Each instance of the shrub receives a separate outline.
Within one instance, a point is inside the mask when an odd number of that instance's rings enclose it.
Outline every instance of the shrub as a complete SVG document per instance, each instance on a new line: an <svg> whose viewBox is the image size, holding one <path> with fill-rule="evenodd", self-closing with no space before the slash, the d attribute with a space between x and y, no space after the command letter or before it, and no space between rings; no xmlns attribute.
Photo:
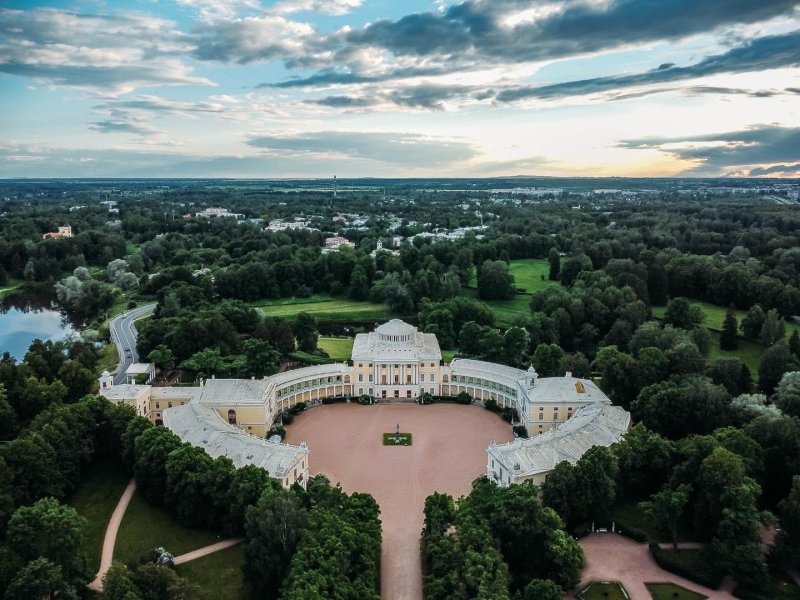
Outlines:
<svg viewBox="0 0 800 600"><path fill-rule="evenodd" d="M529 437L528 434L527 429L522 425L514 425L513 430L514 434L520 437L526 438Z"/></svg>
<svg viewBox="0 0 800 600"><path fill-rule="evenodd" d="M334 404L339 403L343 403L347 402L347 398L343 397L326 397L321 400L321 403L324 405Z"/></svg>
<svg viewBox="0 0 800 600"><path fill-rule="evenodd" d="M615 519L615 527L617 532L622 535L640 543L644 543L649 541L648 535L640 529Z"/></svg>
<svg viewBox="0 0 800 600"><path fill-rule="evenodd" d="M289 425L293 422L294 418L294 414L288 411L285 411L282 415L282 421L284 425Z"/></svg>
<svg viewBox="0 0 800 600"><path fill-rule="evenodd" d="M699 584L712 589L717 589L722 581L722 575L709 564L700 550L682 550L674 551L662 549L657 543L649 543L649 549L654 559L661 568L686 578Z"/></svg>
<svg viewBox="0 0 800 600"><path fill-rule="evenodd" d="M372 397L368 395L364 394L363 394L358 397L358 403L364 405L369 405L374 404L374 401Z"/></svg>
<svg viewBox="0 0 800 600"><path fill-rule="evenodd" d="M495 400L491 399L489 399L484 402L484 408L492 412L496 413L500 412L500 408L498 404Z"/></svg>
<svg viewBox="0 0 800 600"><path fill-rule="evenodd" d="M514 421L513 420L515 415L515 410L510 407L506 407L502 409L501 415L503 419L510 423Z"/></svg>
<svg viewBox="0 0 800 600"><path fill-rule="evenodd" d="M277 435L284 439L286 435L286 430L284 426L279 424L274 424L270 429L267 437L270 437L274 435Z"/></svg>
<svg viewBox="0 0 800 600"><path fill-rule="evenodd" d="M434 396L428 392L424 392L420 398L419 403L422 405L432 404L434 401Z"/></svg>
<svg viewBox="0 0 800 600"><path fill-rule="evenodd" d="M472 400L471 396L467 392L463 391L456 396L455 401L459 404L465 404L463 405L471 404Z"/></svg>
<svg viewBox="0 0 800 600"><path fill-rule="evenodd" d="M129 301L127 305L127 309L130 310L135 309L137 306L137 302L135 301Z"/></svg>

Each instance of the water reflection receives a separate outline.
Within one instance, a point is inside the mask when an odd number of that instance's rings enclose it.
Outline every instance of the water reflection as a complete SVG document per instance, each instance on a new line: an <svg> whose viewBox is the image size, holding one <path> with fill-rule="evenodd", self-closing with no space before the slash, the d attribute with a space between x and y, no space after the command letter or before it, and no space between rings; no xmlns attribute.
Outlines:
<svg viewBox="0 0 800 600"><path fill-rule="evenodd" d="M7 297L0 302L0 356L7 351L18 360L22 360L30 344L34 339L51 340L55 341L63 339L76 331L77 327L71 323L59 310L53 294L45 290L32 291L28 290Z"/></svg>

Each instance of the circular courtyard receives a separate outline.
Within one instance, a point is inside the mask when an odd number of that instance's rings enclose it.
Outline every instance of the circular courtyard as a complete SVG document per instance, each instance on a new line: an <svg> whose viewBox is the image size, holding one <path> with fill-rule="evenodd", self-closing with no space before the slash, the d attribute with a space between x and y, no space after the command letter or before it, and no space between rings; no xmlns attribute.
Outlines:
<svg viewBox="0 0 800 600"><path fill-rule="evenodd" d="M323 473L349 493L357 491L371 493L380 505L383 534L381 565L381 597L385 600L422 600L419 540L423 524L424 498L436 491L448 493L457 498L468 493L475 478L486 473L487 447L491 442L504 442L513 440L512 427L495 414L480 407L445 404L422 406L410 403L390 403L367 406L352 404L337 404L317 407L300 414L287 429L287 442L291 444L307 443L310 450L310 470L312 475ZM411 446L384 445L383 434L395 432L398 424L401 432L413 434Z"/></svg>

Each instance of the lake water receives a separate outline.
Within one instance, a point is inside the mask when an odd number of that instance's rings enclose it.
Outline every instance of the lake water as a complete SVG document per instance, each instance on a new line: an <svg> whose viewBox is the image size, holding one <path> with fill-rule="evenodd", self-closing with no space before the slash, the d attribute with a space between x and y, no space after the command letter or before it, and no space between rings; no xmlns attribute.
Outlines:
<svg viewBox="0 0 800 600"><path fill-rule="evenodd" d="M73 327L58 310L51 297L45 294L36 294L24 293L7 297L0 304L0 357L5 352L11 353L18 361L22 360L29 346L34 339L51 340L55 341L60 340L75 332Z"/></svg>

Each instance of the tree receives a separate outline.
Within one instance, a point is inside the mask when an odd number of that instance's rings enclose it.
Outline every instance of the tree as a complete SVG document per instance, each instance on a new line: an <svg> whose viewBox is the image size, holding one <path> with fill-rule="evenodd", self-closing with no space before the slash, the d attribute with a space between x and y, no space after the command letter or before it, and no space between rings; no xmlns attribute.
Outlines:
<svg viewBox="0 0 800 600"><path fill-rule="evenodd" d="M40 600L45 597L54 599L73 591L63 577L59 566L52 563L45 558L37 558L28 563L13 579L5 595L5 600Z"/></svg>
<svg viewBox="0 0 800 600"><path fill-rule="evenodd" d="M234 471L227 495L228 513L225 519L225 530L232 535L240 535L244 533L247 509L258 502L264 492L269 488L275 488L276 482L270 479L266 470L254 465L247 465Z"/></svg>
<svg viewBox="0 0 800 600"><path fill-rule="evenodd" d="M776 309L770 309L766 315L758 337L760 343L766 346L770 346L783 339L785 336L786 325L784 320Z"/></svg>
<svg viewBox="0 0 800 600"><path fill-rule="evenodd" d="M556 344L540 344L536 349L532 358L532 363L540 377L550 377L559 375L560 364L565 352Z"/></svg>
<svg viewBox="0 0 800 600"><path fill-rule="evenodd" d="M651 431L642 423L638 423L628 431L622 440L615 448L615 454L617 458L619 467L619 480L626 494L633 496L639 496L653 493L662 486L668 477L671 469L673 448L671 443L659 434Z"/></svg>
<svg viewBox="0 0 800 600"><path fill-rule="evenodd" d="M67 390L66 400L74 402L85 395L92 392L92 389L96 387L96 376L91 370L85 367L77 360L66 360L58 371L58 379L66 386Z"/></svg>
<svg viewBox="0 0 800 600"><path fill-rule="evenodd" d="M712 561L724 572L734 576L742 587L753 589L761 589L768 580L766 565L763 561L760 532L762 521L756 502L760 492L758 485L750 479L737 485L733 485L723 490L720 499L722 510L715 535L707 549Z"/></svg>
<svg viewBox="0 0 800 600"><path fill-rule="evenodd" d="M528 333L524 328L518 327L511 327L504 333L504 353L505 363L514 366L522 366L526 364L527 360L527 350L529 342L529 337Z"/></svg>
<svg viewBox="0 0 800 600"><path fill-rule="evenodd" d="M481 340L481 348L483 356L492 361L501 361L504 354L504 338L500 331L494 328L484 328Z"/></svg>
<svg viewBox="0 0 800 600"><path fill-rule="evenodd" d="M564 593L560 587L554 581L547 579L533 579L526 585L522 594L521 600L562 600Z"/></svg>
<svg viewBox="0 0 800 600"><path fill-rule="evenodd" d="M705 369L705 358L694 343L684 342L667 351L666 355L669 362L670 372L678 374L685 374L702 373Z"/></svg>
<svg viewBox="0 0 800 600"><path fill-rule="evenodd" d="M733 305L730 305L725 315L720 336L720 349L732 351L738 349L738 324L735 309Z"/></svg>
<svg viewBox="0 0 800 600"><path fill-rule="evenodd" d="M789 339L788 343L790 352L796 357L800 360L800 331L797 329L795 329Z"/></svg>
<svg viewBox="0 0 800 600"><path fill-rule="evenodd" d="M670 534L674 550L677 550L679 526L691 491L690 485L682 484L673 489L667 488L653 495L650 501L640 503L641 509L658 524L661 529Z"/></svg>
<svg viewBox="0 0 800 600"><path fill-rule="evenodd" d="M762 308L759 304L754 304L748 311L741 323L740 327L744 337L755 340L759 337L762 328L765 321L766 316Z"/></svg>
<svg viewBox="0 0 800 600"><path fill-rule="evenodd" d="M584 254L578 254L580 255L568 257L561 265L560 272L560 278L561 284L565 287L572 287L579 275L583 272L592 270L592 263L590 258Z"/></svg>
<svg viewBox="0 0 800 600"><path fill-rule="evenodd" d="M800 361L789 350L787 342L778 342L765 350L762 355L759 367L759 387L765 394L772 394L784 373L800 369Z"/></svg>
<svg viewBox="0 0 800 600"><path fill-rule="evenodd" d="M722 496L726 489L740 485L749 480L745 472L745 466L742 458L722 447L717 447L702 462L696 479L695 488L694 525L697 532L704 537L712 537L717 530L718 525L723 516Z"/></svg>
<svg viewBox="0 0 800 600"><path fill-rule="evenodd" d="M477 281L478 289L478 297L485 300L508 300L513 298L515 294L514 279L513 275L509 272L507 263L500 261L492 261L488 260L483 263L478 271Z"/></svg>
<svg viewBox="0 0 800 600"><path fill-rule="evenodd" d="M348 294L350 298L357 300L364 300L368 298L370 286L366 272L363 266L358 263L353 269L350 278L350 284Z"/></svg>
<svg viewBox="0 0 800 600"><path fill-rule="evenodd" d="M683 329L691 329L701 324L703 320L703 315L702 310L699 305L691 303L686 297L677 297L668 302L664 316L664 323Z"/></svg>
<svg viewBox="0 0 800 600"><path fill-rule="evenodd" d="M277 599L301 536L307 525L308 515L294 492L267 488L260 497L257 504L246 509L246 521L245 528L248 540L245 550L243 570L246 583L255 595L261 598Z"/></svg>
<svg viewBox="0 0 800 600"><path fill-rule="evenodd" d="M469 356L475 356L481 354L481 347L482 327L474 321L467 321L462 327L459 333L459 347L462 352Z"/></svg>
<svg viewBox="0 0 800 600"><path fill-rule="evenodd" d="M256 338L252 338L245 341L242 346L242 351L246 359L244 369L245 375L258 378L273 374L277 372L280 364L280 354L276 351L268 340Z"/></svg>
<svg viewBox="0 0 800 600"><path fill-rule="evenodd" d="M162 372L170 370L175 366L175 357L171 349L166 344L160 344L147 355L149 360L157 366Z"/></svg>
<svg viewBox="0 0 800 600"><path fill-rule="evenodd" d="M316 352L319 333L317 326L317 322L315 318L307 313L301 312L296 317L294 323L294 331L299 350L306 352Z"/></svg>
<svg viewBox="0 0 800 600"><path fill-rule="evenodd" d="M706 368L706 373L715 384L722 385L733 397L751 391L752 387L752 381L749 368L737 358L724 358L718 357Z"/></svg>
<svg viewBox="0 0 800 600"><path fill-rule="evenodd" d="M106 573L103 582L103 591L101 596L102 600L137 600L141 599L141 595L138 589L133 582L132 578L132 574L126 565L118 562L114 562Z"/></svg>
<svg viewBox="0 0 800 600"><path fill-rule="evenodd" d="M196 587L191 584L185 579L178 576L172 568L165 566L160 566L154 563L147 563L138 567L133 574L133 581L144 600L197 600L198 596Z"/></svg>
<svg viewBox="0 0 800 600"><path fill-rule="evenodd" d="M600 372L602 389L618 404L627 409L637 394L637 387L635 379L637 373L636 362L631 355L620 351L617 347L612 345L600 348L592 365L595 370Z"/></svg>
<svg viewBox="0 0 800 600"><path fill-rule="evenodd" d="M227 516L228 500L227 496L234 469L232 461L225 457L213 459L203 450L184 444L169 453L165 466L166 480L165 501L175 512L180 521L190 526L199 526L209 528L216 526Z"/></svg>
<svg viewBox="0 0 800 600"><path fill-rule="evenodd" d="M12 516L7 526L7 544L26 562L42 557L59 567L65 579L75 583L88 581L88 574L82 546L84 531L88 522L74 508L61 504L53 498L43 498L32 505L19 508Z"/></svg>
<svg viewBox="0 0 800 600"><path fill-rule="evenodd" d="M558 251L555 247L551 247L548 255L549 269L549 274L548 278L552 281L556 281L559 279L560 269L560 255Z"/></svg>
<svg viewBox="0 0 800 600"><path fill-rule="evenodd" d="M147 500L154 504L161 505L164 501L164 493L167 478L166 465L169 454L182 445L179 438L169 430L158 427L145 429L135 440L134 447L135 462L133 468L138 487Z"/></svg>
<svg viewBox="0 0 800 600"><path fill-rule="evenodd" d="M779 512L781 528L776 540L775 553L784 563L795 569L800 567L800 475L795 475L793 479L793 483L790 493L779 505Z"/></svg>

